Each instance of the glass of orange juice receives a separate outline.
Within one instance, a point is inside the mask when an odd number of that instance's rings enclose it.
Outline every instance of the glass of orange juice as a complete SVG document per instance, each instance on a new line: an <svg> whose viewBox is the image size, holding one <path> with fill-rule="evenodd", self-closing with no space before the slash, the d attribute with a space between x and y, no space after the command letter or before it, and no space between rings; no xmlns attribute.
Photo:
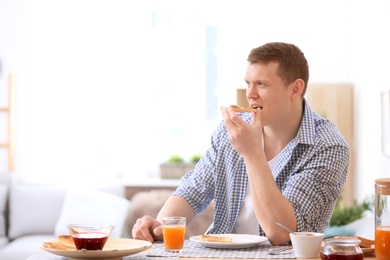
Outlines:
<svg viewBox="0 0 390 260"><path fill-rule="evenodd" d="M376 179L375 182L375 255L378 260L390 260L390 178L383 178L381 179Z"/></svg>
<svg viewBox="0 0 390 260"><path fill-rule="evenodd" d="M390 241L390 226L386 226L382 227L378 226L375 231L375 254L377 258L377 259L384 260L390 260L390 247L389 249Z"/></svg>
<svg viewBox="0 0 390 260"><path fill-rule="evenodd" d="M176 253L180 252L183 248L184 244L186 227L186 218L184 217L175 216L173 217L166 217L162 219L162 229L163 235L164 247L166 251Z"/></svg>

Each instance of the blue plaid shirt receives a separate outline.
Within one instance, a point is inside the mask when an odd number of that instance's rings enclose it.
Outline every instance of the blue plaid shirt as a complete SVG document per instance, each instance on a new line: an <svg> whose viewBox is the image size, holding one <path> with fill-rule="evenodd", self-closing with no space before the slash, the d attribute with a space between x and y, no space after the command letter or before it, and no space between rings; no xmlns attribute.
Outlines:
<svg viewBox="0 0 390 260"><path fill-rule="evenodd" d="M276 184L285 198L289 200L294 207L298 231L324 232L332 215L335 204L345 182L349 160L349 149L346 142L334 124L313 112L304 99L304 113L300 128L296 136L281 152L277 158L272 172ZM196 167L182 178L181 184L173 194L182 197L187 200L195 212L195 216L204 211L213 199L215 202L214 221L206 233L215 234L232 233L242 207L248 187L248 179L243 158L233 148L229 141L227 132L223 121L212 135L210 147L202 157ZM242 113L241 117L247 122L251 122L252 113ZM259 235L265 236L264 232L259 224Z"/></svg>

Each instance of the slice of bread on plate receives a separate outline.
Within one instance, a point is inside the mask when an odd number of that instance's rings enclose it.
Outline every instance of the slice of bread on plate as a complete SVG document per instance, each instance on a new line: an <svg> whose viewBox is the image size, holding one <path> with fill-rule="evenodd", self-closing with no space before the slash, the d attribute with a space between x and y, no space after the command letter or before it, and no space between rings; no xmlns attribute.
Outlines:
<svg viewBox="0 0 390 260"><path fill-rule="evenodd" d="M52 241L48 242L44 242L43 245L44 247L53 249L62 250L76 250L76 248L73 240L71 236L67 235L60 235L57 240Z"/></svg>
<svg viewBox="0 0 390 260"><path fill-rule="evenodd" d="M200 240L206 242L232 242L232 238L230 237L221 236L213 235L200 235Z"/></svg>

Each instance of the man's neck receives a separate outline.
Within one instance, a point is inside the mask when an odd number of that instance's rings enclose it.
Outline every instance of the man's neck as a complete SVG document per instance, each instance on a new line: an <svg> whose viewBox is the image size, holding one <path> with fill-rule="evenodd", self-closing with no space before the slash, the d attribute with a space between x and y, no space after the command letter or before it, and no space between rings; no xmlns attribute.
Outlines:
<svg viewBox="0 0 390 260"><path fill-rule="evenodd" d="M264 144L264 148L267 160L270 160L279 154L289 142L295 138L299 130L301 123L303 115L303 105L295 111L291 113L289 117L284 119L280 120L278 125L266 126L263 128Z"/></svg>

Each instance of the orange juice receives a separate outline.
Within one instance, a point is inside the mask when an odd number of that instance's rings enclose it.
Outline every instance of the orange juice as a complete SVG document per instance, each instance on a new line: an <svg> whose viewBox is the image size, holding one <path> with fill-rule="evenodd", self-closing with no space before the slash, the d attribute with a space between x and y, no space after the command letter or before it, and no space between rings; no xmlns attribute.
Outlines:
<svg viewBox="0 0 390 260"><path fill-rule="evenodd" d="M377 226L375 232L375 255L377 259L382 260L390 260L390 226Z"/></svg>
<svg viewBox="0 0 390 260"><path fill-rule="evenodd" d="M166 250L179 251L183 249L185 237L185 232L186 228L185 226L175 225L167 225L162 227L163 234L164 246Z"/></svg>

